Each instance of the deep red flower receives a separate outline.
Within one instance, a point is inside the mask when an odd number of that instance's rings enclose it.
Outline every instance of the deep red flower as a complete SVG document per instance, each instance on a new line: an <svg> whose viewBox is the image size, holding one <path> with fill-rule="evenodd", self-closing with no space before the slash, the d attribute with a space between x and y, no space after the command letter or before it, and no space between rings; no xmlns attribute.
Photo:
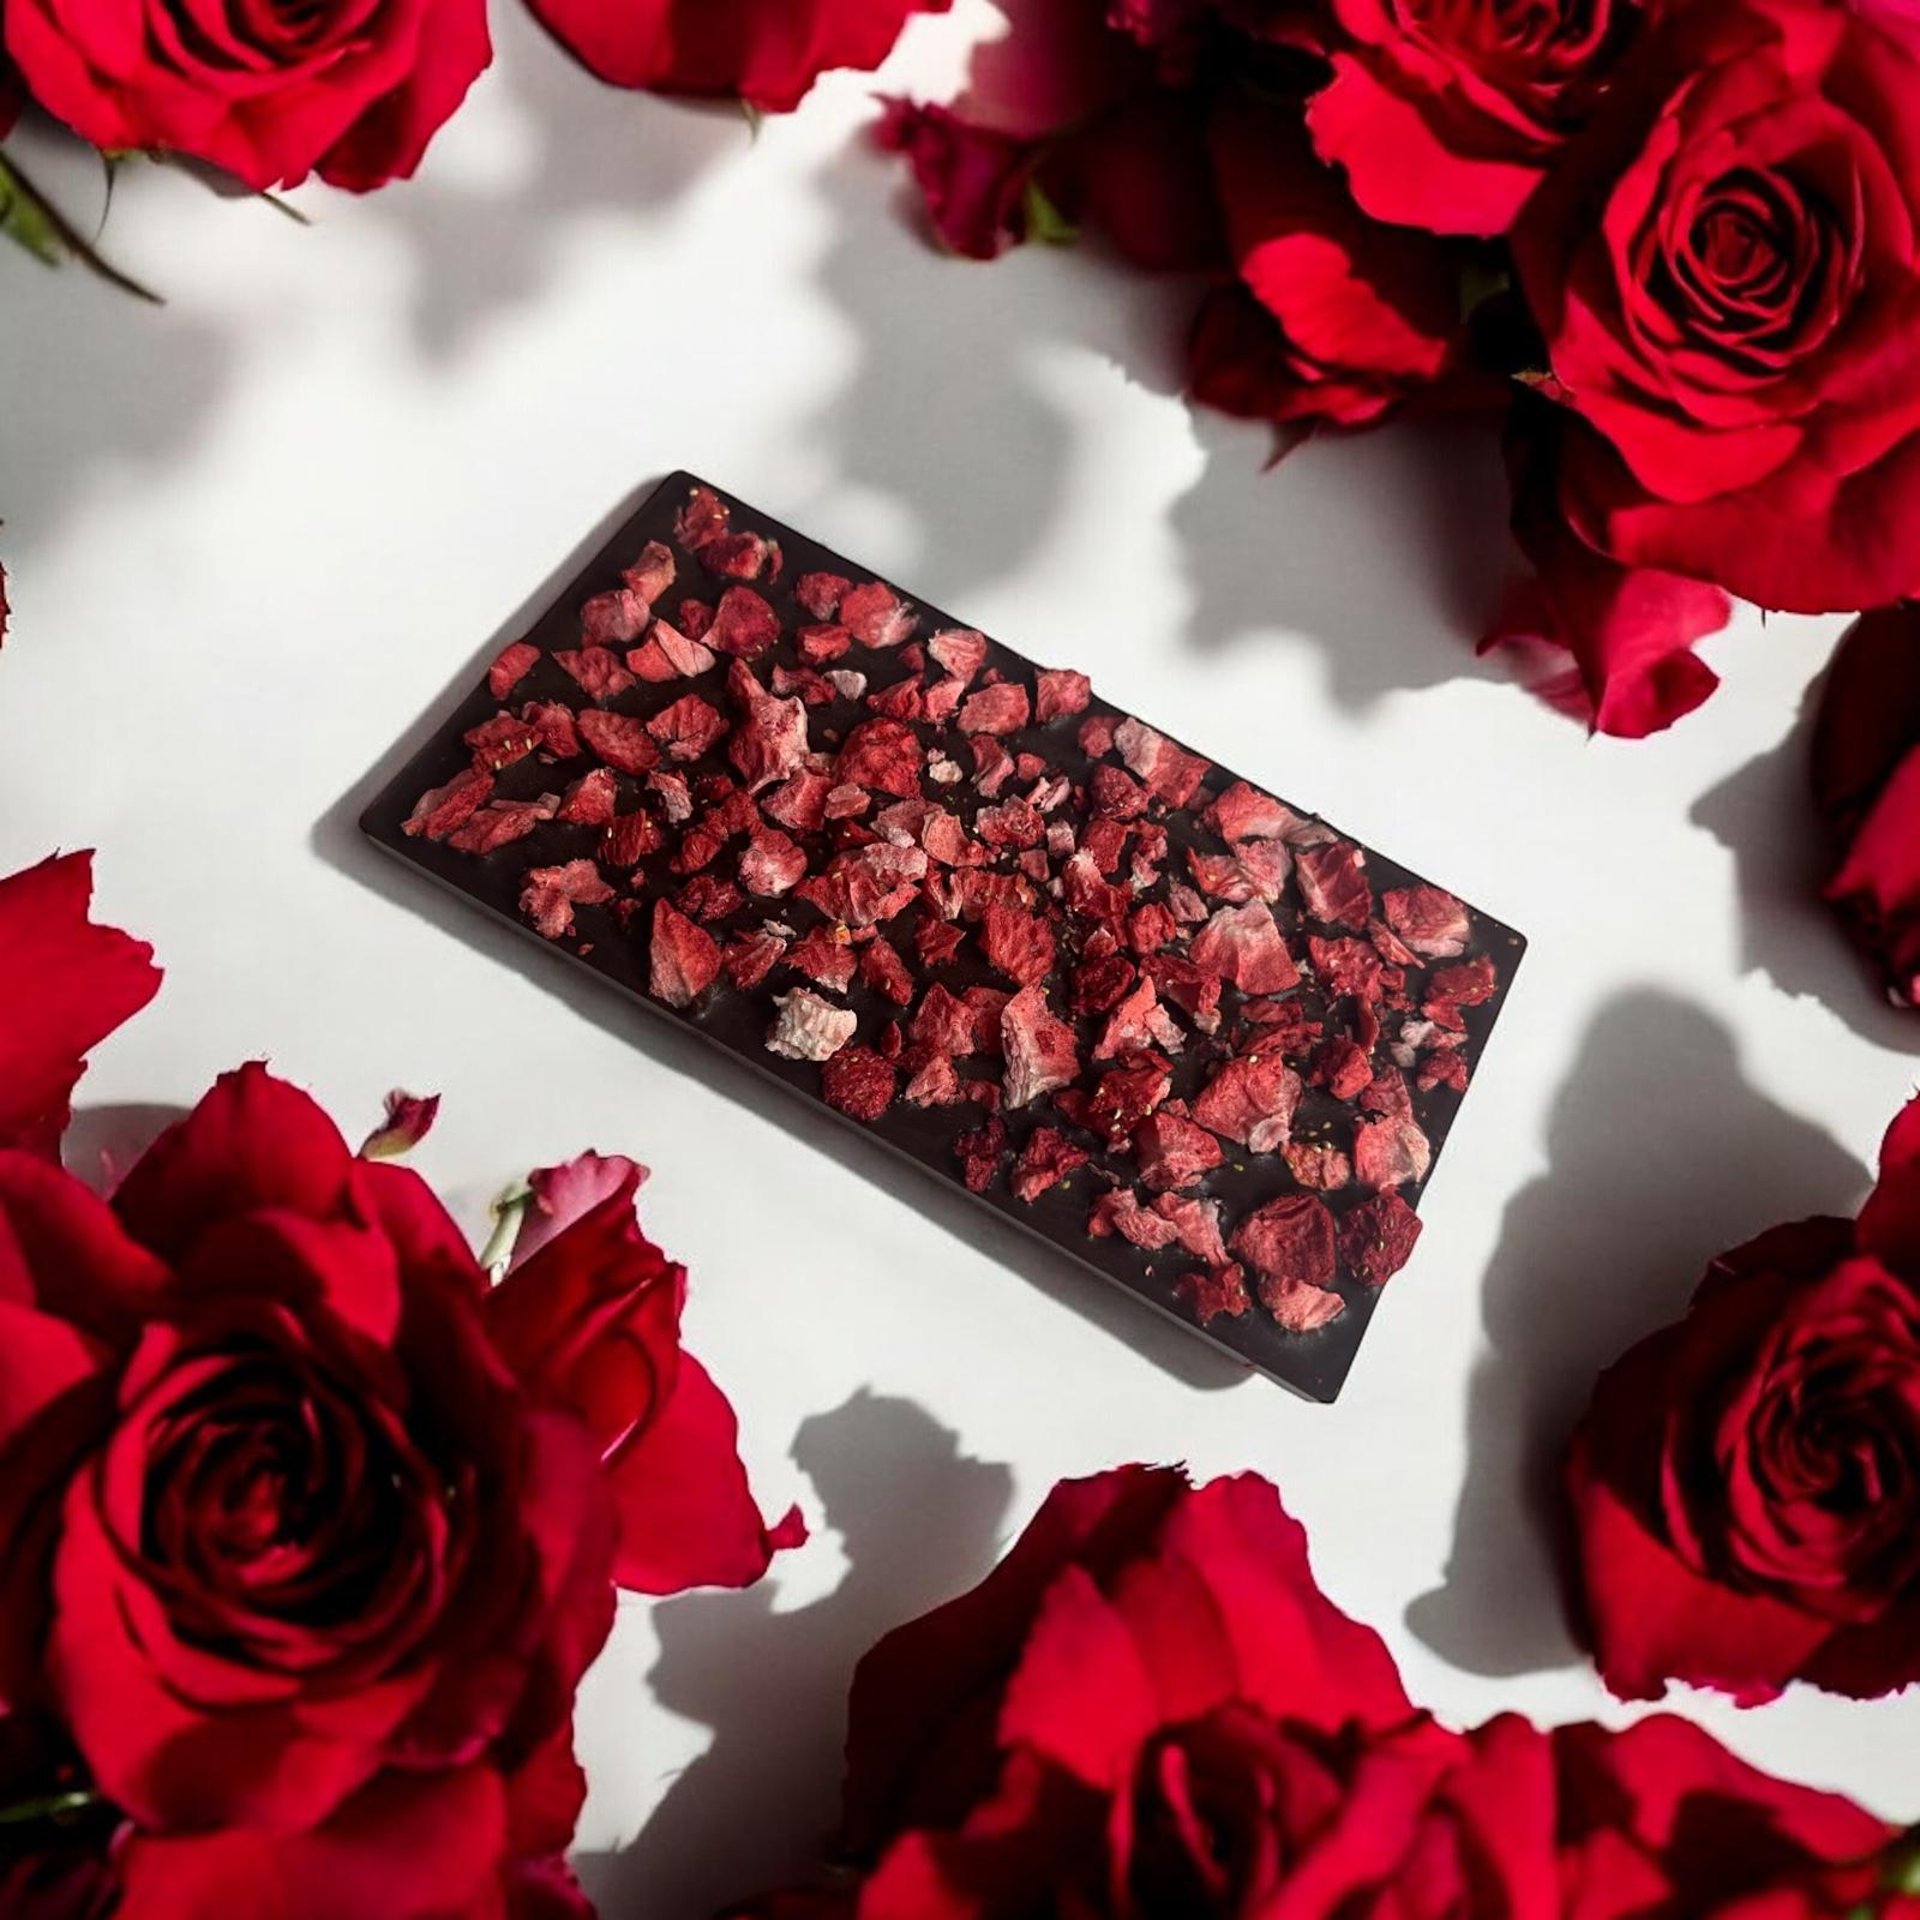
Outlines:
<svg viewBox="0 0 1920 1920"><path fill-rule="evenodd" d="M1623 1697L1657 1697L1670 1679L1721 1689L1748 1703L1769 1699L1796 1677L1854 1696L1880 1695L1920 1679L1920 1099L1888 1131L1878 1186L1855 1222L1824 1217L1774 1229L1716 1261L1683 1320L1648 1337L1602 1376L1568 1459L1567 1480L1577 1540L1575 1586L1603 1679Z"/></svg>
<svg viewBox="0 0 1920 1920"><path fill-rule="evenodd" d="M88 919L92 888L91 853L81 852L53 858L0 881L0 1144L55 1155L70 1114L70 1098L84 1070L84 1055L152 999L161 979L149 945Z"/></svg>
<svg viewBox="0 0 1920 1920"><path fill-rule="evenodd" d="M1876 963L1896 1004L1920 1005L1920 607L1905 606L1869 614L1849 631L1836 654L1821 699L1813 749L1813 796L1835 848L1835 865L1824 889L1863 951Z"/></svg>
<svg viewBox="0 0 1920 1920"><path fill-rule="evenodd" d="M1576 531L1612 559L1710 581L1768 607L1817 612L1882 604L1920 588L1920 178L1920 37L1895 13L1794 0L1724 0L1676 9L1617 71L1588 129L1569 144L1512 231L1513 254L1528 307L1544 334L1556 392L1574 422L1560 461L1560 499Z"/></svg>
<svg viewBox="0 0 1920 1920"><path fill-rule="evenodd" d="M600 77L616 85L698 96L736 95L761 111L780 112L794 108L824 70L848 68L871 70L887 57L908 20L919 12L944 12L951 0L617 0L529 0L542 23L581 62Z"/></svg>

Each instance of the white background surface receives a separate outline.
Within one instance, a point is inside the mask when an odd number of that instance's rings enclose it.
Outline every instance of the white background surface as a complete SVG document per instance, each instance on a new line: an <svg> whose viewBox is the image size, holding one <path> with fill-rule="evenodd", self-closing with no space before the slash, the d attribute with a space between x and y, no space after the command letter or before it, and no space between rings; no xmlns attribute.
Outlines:
<svg viewBox="0 0 1920 1920"><path fill-rule="evenodd" d="M17 620L0 665L0 871L62 846L98 846L100 911L154 941L169 974L158 1002L98 1056L80 1146L122 1145L239 1059L265 1054L359 1133L395 1083L446 1096L421 1164L477 1231L489 1196L513 1174L592 1144L648 1161L647 1223L693 1270L688 1340L733 1396L768 1511L798 1498L816 1534L759 1592L630 1606L582 1701L586 1875L610 1911L676 1920L800 1867L832 1816L845 1677L878 1631L977 1579L1054 1479L1137 1457L1268 1473L1309 1526L1324 1584L1393 1643L1414 1694L1452 1718L1618 1716L1565 1635L1530 1485L1600 1365L1682 1304L1708 1254L1782 1217L1856 1204L1880 1133L1913 1082L1920 1018L1886 1010L1808 897L1801 700L1838 623L1747 619L1708 650L1728 683L1706 710L1650 743L1590 741L1469 650L1506 566L1499 468L1484 440L1415 430L1307 447L1264 476L1265 435L1192 416L1171 390L1187 298L1074 255L1022 255L990 269L937 258L902 220L893 171L856 142L874 82L844 75L754 138L739 117L600 90L502 3L499 60L413 184L365 201L304 192L311 229L157 169L129 169L106 240L170 301L154 314L86 278L0 256L0 510ZM712 1056L381 862L350 824L378 771L640 487L678 464L707 475L1043 659L1087 667L1108 695L1523 927L1533 950L1427 1202L1419 1260L1392 1288L1339 1406L1292 1401ZM1920 1818L1920 1699L1861 1706L1802 1692L1759 1712L1677 1699L1756 1762ZM937 88L991 15L981 3L912 28L886 80ZM51 167L77 210L98 204L85 166Z"/></svg>

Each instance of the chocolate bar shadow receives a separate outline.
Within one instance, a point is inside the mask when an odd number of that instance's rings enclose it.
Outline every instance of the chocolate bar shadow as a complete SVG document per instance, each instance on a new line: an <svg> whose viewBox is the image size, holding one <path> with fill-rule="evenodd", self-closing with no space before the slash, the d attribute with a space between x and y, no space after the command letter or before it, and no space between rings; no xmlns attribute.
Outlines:
<svg viewBox="0 0 1920 1920"><path fill-rule="evenodd" d="M838 1534L848 1567L835 1590L806 1606L777 1613L767 1585L746 1593L692 1595L658 1604L651 1613L661 1652L648 1677L651 1693L668 1709L713 1729L711 1748L676 1779L643 1829L622 1849L575 1862L587 1890L606 1914L709 1916L724 1902L811 1877L837 1826L847 1694L856 1660L884 1633L976 1584L999 1556L1014 1484L1008 1467L964 1456L955 1437L912 1402L863 1392L800 1426L793 1453L818 1493L809 1523Z"/></svg>
<svg viewBox="0 0 1920 1920"><path fill-rule="evenodd" d="M1779 1221L1813 1213L1852 1213L1865 1191L1867 1172L1825 1132L1779 1107L1746 1080L1730 1031L1696 1006L1650 987L1617 996L1593 1020L1549 1124L1549 1168L1510 1202L1482 1294L1488 1350L1477 1364L1470 1393L1467 1466L1444 1583L1409 1605L1407 1625L1432 1650L1469 1672L1502 1677L1569 1665L1579 1656L1565 1614L1557 1564L1564 1516L1559 1493L1558 1462L1599 1373L1639 1338L1681 1315L1710 1258Z"/></svg>
<svg viewBox="0 0 1920 1920"><path fill-rule="evenodd" d="M1759 754L1698 800L1690 817L1717 838L1733 858L1741 915L1741 961L1746 968L1764 974L1786 995L1813 998L1856 1032L1882 1045L1920 1051L1920 1018L1888 1003L1870 962L1853 948L1837 916L1820 897L1826 857L1810 791L1811 740L1824 677L1809 686L1792 727L1775 748Z"/></svg>

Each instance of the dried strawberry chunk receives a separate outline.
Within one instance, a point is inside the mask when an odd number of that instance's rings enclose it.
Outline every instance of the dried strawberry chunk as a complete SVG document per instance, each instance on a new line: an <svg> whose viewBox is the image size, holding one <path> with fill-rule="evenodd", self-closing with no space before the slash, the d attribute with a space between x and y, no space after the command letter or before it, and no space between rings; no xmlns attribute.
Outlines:
<svg viewBox="0 0 1920 1920"><path fill-rule="evenodd" d="M722 537L730 528L730 509L711 489L697 484L690 492L687 500L677 511L674 526L674 537L686 548L696 551L708 541Z"/></svg>
<svg viewBox="0 0 1920 1920"><path fill-rule="evenodd" d="M623 580L628 588L650 603L660 600L675 581L677 570L675 559L670 549L659 541L649 541L636 562L623 571Z"/></svg>
<svg viewBox="0 0 1920 1920"><path fill-rule="evenodd" d="M496 700L503 700L539 660L539 649L530 642L523 640L508 644L489 667L488 678L489 689Z"/></svg>
<svg viewBox="0 0 1920 1920"><path fill-rule="evenodd" d="M1340 1256L1347 1270L1369 1286L1380 1287L1407 1263L1423 1226L1417 1214L1396 1191L1381 1191L1347 1212L1338 1222L1337 1233Z"/></svg>
<svg viewBox="0 0 1920 1920"><path fill-rule="evenodd" d="M602 842L602 856L613 864L629 868L646 856L657 851L664 843L664 836L658 823L650 813L642 809L615 816L608 824Z"/></svg>
<svg viewBox="0 0 1920 1920"><path fill-rule="evenodd" d="M1273 1310L1270 1288L1276 1295L1295 1285L1322 1289L1336 1277L1336 1255L1333 1217L1323 1202L1311 1194L1292 1194L1276 1199L1243 1218L1231 1238L1231 1251L1260 1274L1262 1300Z"/></svg>
<svg viewBox="0 0 1920 1920"><path fill-rule="evenodd" d="M1027 727L1030 717L1030 699L1025 687L1012 681L981 688L962 703L959 714L959 726L965 734L1001 737Z"/></svg>
<svg viewBox="0 0 1920 1920"><path fill-rule="evenodd" d="M861 722L850 731L835 762L834 779L838 784L851 784L905 798L919 798L923 751L917 736L904 724L881 716Z"/></svg>
<svg viewBox="0 0 1920 1920"><path fill-rule="evenodd" d="M1227 1062L1194 1101L1193 1117L1212 1131L1257 1153L1271 1152L1288 1144L1292 1121L1303 1091L1300 1076L1275 1055L1254 1054Z"/></svg>
<svg viewBox="0 0 1920 1920"><path fill-rule="evenodd" d="M574 711L561 702L531 702L521 708L521 719L534 731L536 751L546 758L571 758L579 755L581 748Z"/></svg>
<svg viewBox="0 0 1920 1920"><path fill-rule="evenodd" d="M722 956L723 966L732 985L740 991L750 991L761 983L786 951L787 939L761 927L739 935L727 944Z"/></svg>
<svg viewBox="0 0 1920 1920"><path fill-rule="evenodd" d="M1094 769L1088 780L1088 799L1095 813L1107 820L1130 821L1139 818L1146 810L1149 798L1147 789L1121 768L1104 763Z"/></svg>
<svg viewBox="0 0 1920 1920"><path fill-rule="evenodd" d="M1082 751L1091 759L1100 759L1113 749L1117 724L1110 715L1093 714L1084 719L1076 734L1077 741Z"/></svg>
<svg viewBox="0 0 1920 1920"><path fill-rule="evenodd" d="M664 749L670 760L683 763L697 759L728 732L728 723L723 715L701 695L688 693L655 713L645 722L646 730Z"/></svg>
<svg viewBox="0 0 1920 1920"><path fill-rule="evenodd" d="M766 569L770 554L776 552L762 536L750 531L720 535L703 543L696 549L700 560L710 573L737 580L758 579Z"/></svg>
<svg viewBox="0 0 1920 1920"><path fill-rule="evenodd" d="M604 826L614 818L618 788L617 777L610 768L598 767L581 776L567 789L555 817L561 822Z"/></svg>
<svg viewBox="0 0 1920 1920"><path fill-rule="evenodd" d="M462 736L464 744L472 750L475 769L487 772L497 772L527 757L534 751L538 738L536 731L524 721L508 713L502 712L470 729Z"/></svg>
<svg viewBox="0 0 1920 1920"><path fill-rule="evenodd" d="M858 970L861 981L897 1006L906 1007L913 1000L915 984L912 975L897 950L883 937L876 936L861 950Z"/></svg>
<svg viewBox="0 0 1920 1920"><path fill-rule="evenodd" d="M1158 1192L1189 1187L1222 1162L1223 1155L1218 1141L1209 1131L1165 1106L1137 1125L1132 1136L1132 1147L1140 1162L1144 1184Z"/></svg>
<svg viewBox="0 0 1920 1920"><path fill-rule="evenodd" d="M974 629L952 628L936 633L926 643L928 653L947 673L964 681L972 679L983 667L988 656L989 644L985 636Z"/></svg>
<svg viewBox="0 0 1920 1920"><path fill-rule="evenodd" d="M805 988L796 988L774 999L778 1014L765 1042L767 1050L782 1057L823 1063L851 1041L859 1021L852 1009L836 1007Z"/></svg>
<svg viewBox="0 0 1920 1920"><path fill-rule="evenodd" d="M588 747L605 763L621 772L632 774L644 773L658 764L659 750L643 722L636 717L589 708L579 716L579 730Z"/></svg>
<svg viewBox="0 0 1920 1920"><path fill-rule="evenodd" d="M1463 951L1470 932L1467 907L1454 896L1437 887L1423 884L1409 888L1389 890L1381 898L1387 924L1414 953L1426 959L1454 958Z"/></svg>
<svg viewBox="0 0 1920 1920"><path fill-rule="evenodd" d="M603 648L624 647L638 640L645 629L651 613L650 601L627 586L591 597L581 609L580 635L584 645Z"/></svg>
<svg viewBox="0 0 1920 1920"><path fill-rule="evenodd" d="M1071 669L1040 669L1036 675L1035 718L1042 723L1079 714L1085 711L1091 698L1091 682L1085 673Z"/></svg>
<svg viewBox="0 0 1920 1920"><path fill-rule="evenodd" d="M1187 863L1196 888L1206 896L1236 904L1257 898L1272 903L1280 898L1291 870L1291 857L1283 843L1276 840L1250 840L1228 855L1189 850Z"/></svg>
<svg viewBox="0 0 1920 1920"><path fill-rule="evenodd" d="M576 681L589 698L603 700L617 696L635 684L635 677L611 650L600 646L591 646L580 649L556 652L553 657L555 662Z"/></svg>
<svg viewBox="0 0 1920 1920"><path fill-rule="evenodd" d="M1318 845L1299 848L1295 858L1295 876L1308 914L1324 922L1360 930L1366 927L1372 903L1364 868L1364 852L1352 843L1337 839Z"/></svg>
<svg viewBox="0 0 1920 1920"><path fill-rule="evenodd" d="M1055 944L1052 930L1041 916L1012 907L992 906L982 915L980 930L981 947L991 967L1022 988L1045 978L1054 966Z"/></svg>
<svg viewBox="0 0 1920 1920"><path fill-rule="evenodd" d="M708 872L698 874L679 890L674 903L690 917L700 922L713 922L730 916L745 906L745 895L734 882L720 875Z"/></svg>
<svg viewBox="0 0 1920 1920"><path fill-rule="evenodd" d="M801 768L806 757L808 736L805 706L799 698L781 698L768 694L744 663L735 661L729 676L729 689L745 715L734 729L728 743L728 757L751 792L784 780Z"/></svg>
<svg viewBox="0 0 1920 1920"><path fill-rule="evenodd" d="M790 948L785 957L788 965L832 991L843 992L851 980L857 965L857 955L845 934L824 926L815 926Z"/></svg>
<svg viewBox="0 0 1920 1920"><path fill-rule="evenodd" d="M738 874L741 883L750 893L770 897L782 896L804 875L807 865L807 854L792 838L776 829L762 827L750 833L748 844L739 861Z"/></svg>
<svg viewBox="0 0 1920 1920"><path fill-rule="evenodd" d="M1114 730L1114 743L1127 767L1142 780L1150 791L1176 809L1186 807L1211 770L1211 763L1200 756L1186 752L1164 736L1131 716L1121 721Z"/></svg>
<svg viewBox="0 0 1920 1920"><path fill-rule="evenodd" d="M771 605L754 588L736 585L728 588L721 597L710 628L700 637L714 650L738 657L753 657L774 643L779 637L779 621Z"/></svg>
<svg viewBox="0 0 1920 1920"><path fill-rule="evenodd" d="M1299 817L1275 798L1239 779L1216 798L1206 811L1205 818L1222 839L1234 845L1251 840L1279 838L1300 824Z"/></svg>
<svg viewBox="0 0 1920 1920"><path fill-rule="evenodd" d="M1309 957L1315 972L1331 993L1371 1002L1379 997L1382 987L1383 964L1376 949L1369 943L1354 938L1327 938L1311 934L1307 941Z"/></svg>
<svg viewBox="0 0 1920 1920"><path fill-rule="evenodd" d="M815 572L800 576L794 587L794 595L800 606L818 622L834 621L841 599L850 584L845 577L830 573Z"/></svg>
<svg viewBox="0 0 1920 1920"><path fill-rule="evenodd" d="M1088 1130L1104 1136L1111 1142L1123 1141L1166 1100L1172 1089L1172 1074L1166 1061L1155 1056L1143 1056L1102 1076L1084 1109L1084 1123Z"/></svg>
<svg viewBox="0 0 1920 1920"><path fill-rule="evenodd" d="M1438 969L1429 980L1423 1010L1429 1018L1444 1026L1457 1027L1461 1024L1458 1010L1463 1007L1480 1005L1491 998L1497 987L1497 975L1490 957L1482 954L1460 965Z"/></svg>
<svg viewBox="0 0 1920 1920"><path fill-rule="evenodd" d="M1157 1251L1174 1244L1178 1237L1178 1229L1164 1217L1142 1206L1134 1189L1122 1187L1098 1194L1090 1210L1087 1230L1092 1237L1101 1238L1117 1235L1145 1251Z"/></svg>
<svg viewBox="0 0 1920 1920"><path fill-rule="evenodd" d="M863 643L874 648L890 648L898 646L908 639L918 624L917 618L888 586L879 582L868 582L842 592L837 612L838 621Z"/></svg>
<svg viewBox="0 0 1920 1920"><path fill-rule="evenodd" d="M1298 982L1298 969L1266 902L1255 900L1240 906L1219 907L1192 941L1188 954L1193 964L1239 987L1244 993L1262 995L1284 992Z"/></svg>
<svg viewBox="0 0 1920 1920"><path fill-rule="evenodd" d="M656 684L678 677L695 677L709 670L716 662L717 655L701 641L688 636L665 620L655 620L644 645L627 653L626 665L640 678Z"/></svg>
<svg viewBox="0 0 1920 1920"><path fill-rule="evenodd" d="M842 1048L823 1063L821 1074L823 1099L837 1110L865 1123L877 1120L893 1102L898 1082L897 1070L884 1056L870 1047L855 1045Z"/></svg>
<svg viewBox="0 0 1920 1920"><path fill-rule="evenodd" d="M975 832L984 845L998 849L1035 847L1045 836L1045 823L1039 812L1027 801L1016 797L980 810L974 821Z"/></svg>
<svg viewBox="0 0 1920 1920"><path fill-rule="evenodd" d="M1203 1327L1220 1317L1240 1318L1250 1310L1251 1300L1246 1290L1244 1270L1240 1263L1231 1263L1188 1271L1175 1281L1175 1294Z"/></svg>
<svg viewBox="0 0 1920 1920"><path fill-rule="evenodd" d="M1003 1083L1005 1105L1018 1109L1053 1089L1071 1084L1080 1069L1074 1029L1051 1013L1039 985L1027 985L1005 1002L1000 1015L1000 1035L1007 1063Z"/></svg>
<svg viewBox="0 0 1920 1920"><path fill-rule="evenodd" d="M1366 1051L1350 1038L1337 1037L1327 1044L1316 1065L1317 1077L1335 1099L1352 1101L1372 1083L1374 1069Z"/></svg>
<svg viewBox="0 0 1920 1920"><path fill-rule="evenodd" d="M981 1193L990 1185L1005 1149L1007 1132L1004 1121L997 1115L991 1115L979 1128L963 1132L954 1139L954 1154L960 1164L964 1183L971 1192Z"/></svg>
<svg viewBox="0 0 1920 1920"><path fill-rule="evenodd" d="M663 898L655 901L650 944L650 992L667 1005L684 1010L709 989L721 967L720 949L713 937Z"/></svg>
<svg viewBox="0 0 1920 1920"><path fill-rule="evenodd" d="M1361 1124L1355 1132L1353 1159L1360 1182L1381 1191L1422 1180L1430 1167L1431 1147L1420 1125L1409 1116L1391 1115Z"/></svg>
<svg viewBox="0 0 1920 1920"><path fill-rule="evenodd" d="M1071 1142L1057 1129L1043 1126L1035 1129L1024 1144L1010 1175L1010 1185L1015 1197L1028 1204L1086 1164L1092 1157L1087 1150Z"/></svg>
<svg viewBox="0 0 1920 1920"><path fill-rule="evenodd" d="M802 768L762 801L762 811L772 820L796 833L818 832L825 821L825 802L833 783L829 774Z"/></svg>
<svg viewBox="0 0 1920 1920"><path fill-rule="evenodd" d="M478 768L467 768L441 787L429 790L416 802L402 828L406 836L443 840L471 818L491 794L495 783L492 774Z"/></svg>
<svg viewBox="0 0 1920 1920"><path fill-rule="evenodd" d="M555 795L543 795L533 800L494 799L477 811L463 824L446 836L446 844L455 851L484 855L524 837L537 825L554 817L559 801Z"/></svg>
<svg viewBox="0 0 1920 1920"><path fill-rule="evenodd" d="M964 1057L976 1051L976 1024L974 1012L966 1003L937 983L928 989L913 1017L910 1033L916 1051L926 1056Z"/></svg>
<svg viewBox="0 0 1920 1920"><path fill-rule="evenodd" d="M922 849L880 842L835 856L824 872L804 881L796 890L797 896L848 927L863 928L880 924L904 910L918 896L918 883L928 871L928 857Z"/></svg>
<svg viewBox="0 0 1920 1920"><path fill-rule="evenodd" d="M956 924L936 919L920 919L914 930L915 951L922 967L931 971L950 963L966 936L965 929Z"/></svg>
<svg viewBox="0 0 1920 1920"><path fill-rule="evenodd" d="M1284 1330L1296 1334L1313 1332L1341 1317L1345 1310L1345 1303L1337 1292L1304 1283L1262 1279L1259 1290L1261 1301L1274 1321Z"/></svg>
<svg viewBox="0 0 1920 1920"><path fill-rule="evenodd" d="M581 857L559 866L529 870L520 900L521 911L531 919L538 932L550 939L560 939L573 930L575 905L599 905L613 898L613 888L604 880L593 861Z"/></svg>

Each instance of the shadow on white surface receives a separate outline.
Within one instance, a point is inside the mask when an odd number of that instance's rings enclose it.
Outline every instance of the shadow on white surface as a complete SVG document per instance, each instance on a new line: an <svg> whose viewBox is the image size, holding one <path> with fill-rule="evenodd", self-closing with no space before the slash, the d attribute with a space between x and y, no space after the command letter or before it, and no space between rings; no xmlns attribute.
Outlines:
<svg viewBox="0 0 1920 1920"><path fill-rule="evenodd" d="M584 1885L607 1915L699 1916L778 1884L808 1878L837 1824L847 1692L855 1663L882 1634L978 1583L998 1557L1014 1483L1008 1467L962 1456L952 1435L911 1402L860 1392L840 1407L803 1423L794 1453L819 1495L815 1518L839 1534L849 1568L837 1590L808 1606L776 1615L768 1590L686 1597L656 1605L652 1616L661 1652L647 1679L660 1705L713 1729L710 1750L679 1775L640 1834L625 1849L575 1861Z"/></svg>
<svg viewBox="0 0 1920 1920"><path fill-rule="evenodd" d="M1818 896L1829 860L1810 792L1811 739L1825 675L1806 692L1796 721L1779 745L1744 765L1696 802L1691 818L1714 835L1733 856L1742 935L1741 962L1789 995L1811 997L1864 1037L1893 1048L1920 1049L1920 1016L1888 1004L1869 962L1852 948L1839 920Z"/></svg>
<svg viewBox="0 0 1920 1920"><path fill-rule="evenodd" d="M1680 1315L1711 1257L1780 1221L1816 1213L1851 1213L1866 1191L1868 1172L1820 1129L1783 1110L1747 1083L1729 1031L1702 1010L1656 989L1625 991L1597 1014L1548 1124L1549 1168L1511 1201L1483 1290L1488 1347L1474 1372L1469 1413L1469 1456L1450 1557L1442 1585L1410 1604L1407 1625L1435 1652L1470 1672L1504 1677L1571 1664L1579 1655L1567 1628L1555 1564L1558 1459L1598 1373L1636 1340Z"/></svg>
<svg viewBox="0 0 1920 1920"><path fill-rule="evenodd" d="M157 1103L119 1103L77 1106L62 1142L61 1157L65 1167L97 1193L110 1194L163 1130L186 1115L186 1107Z"/></svg>

